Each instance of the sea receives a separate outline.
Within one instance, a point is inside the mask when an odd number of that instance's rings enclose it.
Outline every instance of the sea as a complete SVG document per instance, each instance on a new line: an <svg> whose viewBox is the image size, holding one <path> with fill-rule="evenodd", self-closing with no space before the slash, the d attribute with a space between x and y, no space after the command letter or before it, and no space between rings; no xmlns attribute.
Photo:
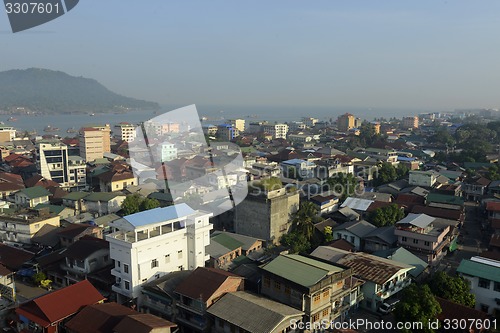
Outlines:
<svg viewBox="0 0 500 333"><path fill-rule="evenodd" d="M229 119L242 118L248 122L266 120L272 122L300 121L304 117L312 117L317 118L321 121L335 121L339 115L349 112L358 117L370 121L382 117L389 119L393 117L400 118L406 116L417 115L421 113L433 112L437 110L412 109L345 107L326 107L278 106L227 106L197 105L198 114L203 123L216 125L224 122ZM68 114L47 114L35 116L25 115L0 115L0 121L6 125L12 126L19 131L35 132L39 135L48 134L43 130L48 126L54 130L49 133L63 137L76 135L75 131L86 125L97 124L109 124L113 126L121 122L127 122L133 124L138 124L177 108L183 105L166 105L157 110L135 110L122 113Z"/></svg>

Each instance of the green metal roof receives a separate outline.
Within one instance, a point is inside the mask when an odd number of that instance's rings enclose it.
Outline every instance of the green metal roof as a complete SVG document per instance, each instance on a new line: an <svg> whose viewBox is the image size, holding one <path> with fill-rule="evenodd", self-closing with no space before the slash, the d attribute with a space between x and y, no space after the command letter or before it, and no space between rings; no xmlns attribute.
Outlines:
<svg viewBox="0 0 500 333"><path fill-rule="evenodd" d="M40 186L36 186L34 187L26 188L19 190L23 193L28 197L31 199L36 198L47 196L51 195L49 194L51 193L44 188Z"/></svg>
<svg viewBox="0 0 500 333"><path fill-rule="evenodd" d="M34 207L35 210L39 210L44 208L48 208L50 212L59 215L66 207L58 205L44 204L39 204Z"/></svg>
<svg viewBox="0 0 500 333"><path fill-rule="evenodd" d="M87 192L70 192L70 193L64 196L63 199L74 200L79 200L89 195L91 193Z"/></svg>
<svg viewBox="0 0 500 333"><path fill-rule="evenodd" d="M500 267L497 267L481 263L466 259L463 259L458 267L457 272L472 276L486 279L491 280L496 282L500 282Z"/></svg>
<svg viewBox="0 0 500 333"><path fill-rule="evenodd" d="M429 193L427 197L427 201L430 202L442 203L449 204L459 205L463 206L464 204L464 200L463 198L451 195L442 194L436 193Z"/></svg>
<svg viewBox="0 0 500 333"><path fill-rule="evenodd" d="M310 287L314 285L330 274L343 271L343 269L339 267L325 263L299 255L280 255L272 261L265 265L260 267L264 270L305 287Z"/></svg>
<svg viewBox="0 0 500 333"><path fill-rule="evenodd" d="M232 251L242 246L244 244L226 234L219 234L212 237L211 236L211 241L214 241L222 245L228 249Z"/></svg>
<svg viewBox="0 0 500 333"><path fill-rule="evenodd" d="M95 192L85 197L86 202L87 201L108 201L113 199L118 196L124 196L124 194L120 192Z"/></svg>

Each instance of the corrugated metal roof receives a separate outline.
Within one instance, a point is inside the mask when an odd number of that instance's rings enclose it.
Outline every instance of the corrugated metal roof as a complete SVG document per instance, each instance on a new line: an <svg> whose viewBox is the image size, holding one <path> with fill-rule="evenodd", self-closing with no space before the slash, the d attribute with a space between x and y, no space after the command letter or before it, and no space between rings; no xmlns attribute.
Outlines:
<svg viewBox="0 0 500 333"><path fill-rule="evenodd" d="M195 213L196 212L185 203L175 205L161 208L157 208L129 215L124 217L124 219L135 227L143 226L147 225L175 219L183 218Z"/></svg>
<svg viewBox="0 0 500 333"><path fill-rule="evenodd" d="M494 281L500 283L500 267L496 267L491 265L466 259L463 259L457 269L457 272L468 275L472 276L486 279Z"/></svg>
<svg viewBox="0 0 500 333"><path fill-rule="evenodd" d="M207 312L214 316L222 319L248 332L255 333L263 333L272 332L284 321L294 317L301 317L304 313L291 307L245 291L239 291L232 293L228 293L208 309Z"/></svg>
<svg viewBox="0 0 500 333"><path fill-rule="evenodd" d="M371 200L363 199L359 198L349 197L342 203L341 207L348 207L354 210L365 211L367 210L370 205L375 201Z"/></svg>
<svg viewBox="0 0 500 333"><path fill-rule="evenodd" d="M313 286L328 275L335 272L339 272L343 270L342 268L298 255L281 255L262 267L262 269L266 271L282 277L293 282L306 287L310 287Z"/></svg>
<svg viewBox="0 0 500 333"><path fill-rule="evenodd" d="M425 214L416 214L410 213L410 214L401 220L396 223L397 224L410 224L420 228L425 228L431 223L435 220L435 218L427 215Z"/></svg>

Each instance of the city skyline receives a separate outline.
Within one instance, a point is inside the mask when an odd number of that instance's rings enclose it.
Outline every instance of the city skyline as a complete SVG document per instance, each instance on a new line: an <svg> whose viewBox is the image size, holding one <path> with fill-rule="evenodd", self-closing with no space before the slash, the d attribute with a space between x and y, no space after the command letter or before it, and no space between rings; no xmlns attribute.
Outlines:
<svg viewBox="0 0 500 333"><path fill-rule="evenodd" d="M9 33L7 15L0 15L1 38L4 45L0 70L35 67L64 71L72 75L94 78L111 90L124 95L158 102L163 105L203 104L207 105L280 106L407 108L444 111L459 108L494 108L500 105L496 93L500 80L495 74L499 71L497 61L500 49L494 42L500 24L494 15L500 8L500 4L490 1L473 4L465 1L435 3L428 1L402 4L394 1L349 3L320 1L313 4L296 1L280 1L247 4L224 1L206 3L198 1L183 3L152 1L147 4L112 1L101 3L86 1L64 16L37 28L16 34Z"/></svg>

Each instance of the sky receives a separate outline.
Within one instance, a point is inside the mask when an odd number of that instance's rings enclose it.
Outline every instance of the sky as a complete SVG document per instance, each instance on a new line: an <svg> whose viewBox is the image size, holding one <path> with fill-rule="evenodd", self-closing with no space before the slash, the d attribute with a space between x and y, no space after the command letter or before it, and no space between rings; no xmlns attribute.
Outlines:
<svg viewBox="0 0 500 333"><path fill-rule="evenodd" d="M399 108L437 110L452 110L456 108L495 108L500 106L500 1L403 1L267 0L245 1L241 0L181 1L159 0L81 0L77 7L58 19L24 32L12 34L6 13L0 13L0 71L36 67L63 71L69 74L96 79L112 91L132 97L170 104L299 106Z"/></svg>

